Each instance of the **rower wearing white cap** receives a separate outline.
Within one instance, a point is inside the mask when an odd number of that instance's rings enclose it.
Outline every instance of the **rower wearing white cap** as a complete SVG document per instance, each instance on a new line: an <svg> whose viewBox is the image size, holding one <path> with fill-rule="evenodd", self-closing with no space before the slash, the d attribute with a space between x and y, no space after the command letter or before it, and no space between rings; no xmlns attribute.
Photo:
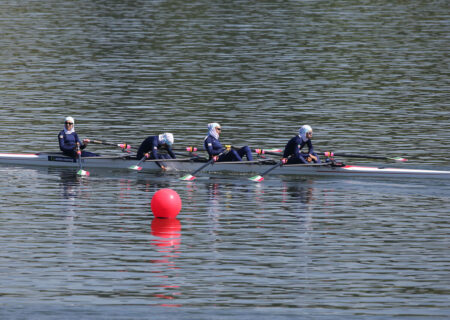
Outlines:
<svg viewBox="0 0 450 320"><path fill-rule="evenodd" d="M299 134L289 140L284 149L283 158L288 158L288 163L304 163L304 164L313 162L315 163L319 163L321 162L318 156L315 152L311 141L313 133L312 128L308 125L303 125L299 130ZM301 150L306 144L308 147L308 153L301 152Z"/></svg>
<svg viewBox="0 0 450 320"><path fill-rule="evenodd" d="M209 159L219 156L216 161L242 161L242 157L245 155L248 161L253 161L251 150L247 145L237 150L229 148L228 152L222 145L219 140L219 136L221 131L221 126L217 123L209 123L208 126L208 134L205 138L204 143L204 147L209 155Z"/></svg>
<svg viewBox="0 0 450 320"><path fill-rule="evenodd" d="M59 144L60 150L66 155L72 157L77 157L77 142L81 150L85 149L88 143L89 143L89 139L84 139L82 143L75 131L74 124L74 118L69 116L65 118L64 129L58 133ZM90 152L82 151L81 156L84 157L94 156L98 156L97 154Z"/></svg>
<svg viewBox="0 0 450 320"><path fill-rule="evenodd" d="M172 133L163 133L156 136L150 136L145 139L141 144L137 152L137 159L141 159L146 153L149 153L149 159L175 159L176 157L172 149L172 146L174 142L174 137ZM158 149L165 149L167 152L167 154L162 154L158 153Z"/></svg>

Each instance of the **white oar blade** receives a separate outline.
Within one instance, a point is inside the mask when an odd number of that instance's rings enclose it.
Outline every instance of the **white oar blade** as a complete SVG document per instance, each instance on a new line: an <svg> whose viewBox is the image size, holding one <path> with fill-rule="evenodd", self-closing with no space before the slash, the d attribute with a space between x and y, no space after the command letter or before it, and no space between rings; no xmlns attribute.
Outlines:
<svg viewBox="0 0 450 320"><path fill-rule="evenodd" d="M190 174L188 174L180 178L180 180L187 181L191 181L195 179L196 179L196 177Z"/></svg>
<svg viewBox="0 0 450 320"><path fill-rule="evenodd" d="M248 179L255 182L260 182L264 180L264 177L259 175L255 175L257 176L254 176Z"/></svg>
<svg viewBox="0 0 450 320"><path fill-rule="evenodd" d="M77 171L77 175L82 176L88 176L91 174L89 173L91 172L87 171L81 169Z"/></svg>
<svg viewBox="0 0 450 320"><path fill-rule="evenodd" d="M137 165L132 165L134 166L130 166L129 169L139 171L143 170L142 169L142 167Z"/></svg>

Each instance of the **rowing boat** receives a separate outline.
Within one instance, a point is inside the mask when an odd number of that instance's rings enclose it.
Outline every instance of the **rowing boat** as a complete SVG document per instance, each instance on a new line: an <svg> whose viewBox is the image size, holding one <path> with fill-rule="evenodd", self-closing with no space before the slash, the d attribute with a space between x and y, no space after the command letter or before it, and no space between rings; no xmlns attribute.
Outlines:
<svg viewBox="0 0 450 320"><path fill-rule="evenodd" d="M446 179L450 179L450 171L421 169L414 169L394 167L365 166L353 165L337 165L332 163L326 164L313 164L309 165L299 164L287 164L279 167L273 170L272 174L292 175L301 176L345 176L384 177L429 178ZM0 163L4 164L22 166L68 167L78 168L77 160L63 155L62 153L37 153L33 154L13 153L0 153ZM274 160L258 160L256 161L228 162L218 162L211 165L204 169L205 172L227 172L247 174L262 172L274 164ZM136 164L137 159L127 156L121 157L102 156L98 157L88 157L82 158L83 167L90 169L96 168L113 169L126 169ZM164 160L164 164L168 171L190 172L201 166L206 160L187 158L185 159L174 159ZM147 160L142 165L142 171L159 171L162 169L158 165L155 160Z"/></svg>

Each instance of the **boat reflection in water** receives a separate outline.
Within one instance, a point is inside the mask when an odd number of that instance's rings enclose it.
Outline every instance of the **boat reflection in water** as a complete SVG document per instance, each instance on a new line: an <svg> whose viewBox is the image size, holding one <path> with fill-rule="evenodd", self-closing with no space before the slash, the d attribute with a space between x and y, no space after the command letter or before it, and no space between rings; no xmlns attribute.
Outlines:
<svg viewBox="0 0 450 320"><path fill-rule="evenodd" d="M179 257L181 240L181 223L177 218L172 219L154 218L151 223L151 234L156 238L151 241L151 244L156 247L157 250L160 255L160 259L152 260L151 262L158 265L158 277L164 279L168 282L173 280L173 277L169 276L169 272L179 269L176 265L175 260ZM155 293L153 297L169 300L173 300L182 293L179 292L180 286L170 283L164 283L158 286L161 290L161 292ZM168 303L163 303L159 306L174 307L180 307L182 304Z"/></svg>

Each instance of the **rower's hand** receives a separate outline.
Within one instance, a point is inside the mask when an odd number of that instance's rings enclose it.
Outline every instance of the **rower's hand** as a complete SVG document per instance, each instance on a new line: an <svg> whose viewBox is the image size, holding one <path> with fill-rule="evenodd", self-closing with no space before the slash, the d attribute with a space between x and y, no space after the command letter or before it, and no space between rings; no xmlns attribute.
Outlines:
<svg viewBox="0 0 450 320"><path fill-rule="evenodd" d="M212 157L213 161L213 162L217 162L219 160L219 156L214 156Z"/></svg>
<svg viewBox="0 0 450 320"><path fill-rule="evenodd" d="M311 154L309 154L308 160L309 158L308 162L315 161L313 162L317 162L317 157Z"/></svg>
<svg viewBox="0 0 450 320"><path fill-rule="evenodd" d="M90 142L90 139L83 139L83 144L86 145Z"/></svg>
<svg viewBox="0 0 450 320"><path fill-rule="evenodd" d="M285 164L288 162L288 158L282 158L281 161L284 165Z"/></svg>
<svg viewBox="0 0 450 320"><path fill-rule="evenodd" d="M150 154L149 153L145 153L144 156L147 158L145 159L149 159L150 158Z"/></svg>
<svg viewBox="0 0 450 320"><path fill-rule="evenodd" d="M163 165L161 165L161 169L162 171L166 171L168 169Z"/></svg>

